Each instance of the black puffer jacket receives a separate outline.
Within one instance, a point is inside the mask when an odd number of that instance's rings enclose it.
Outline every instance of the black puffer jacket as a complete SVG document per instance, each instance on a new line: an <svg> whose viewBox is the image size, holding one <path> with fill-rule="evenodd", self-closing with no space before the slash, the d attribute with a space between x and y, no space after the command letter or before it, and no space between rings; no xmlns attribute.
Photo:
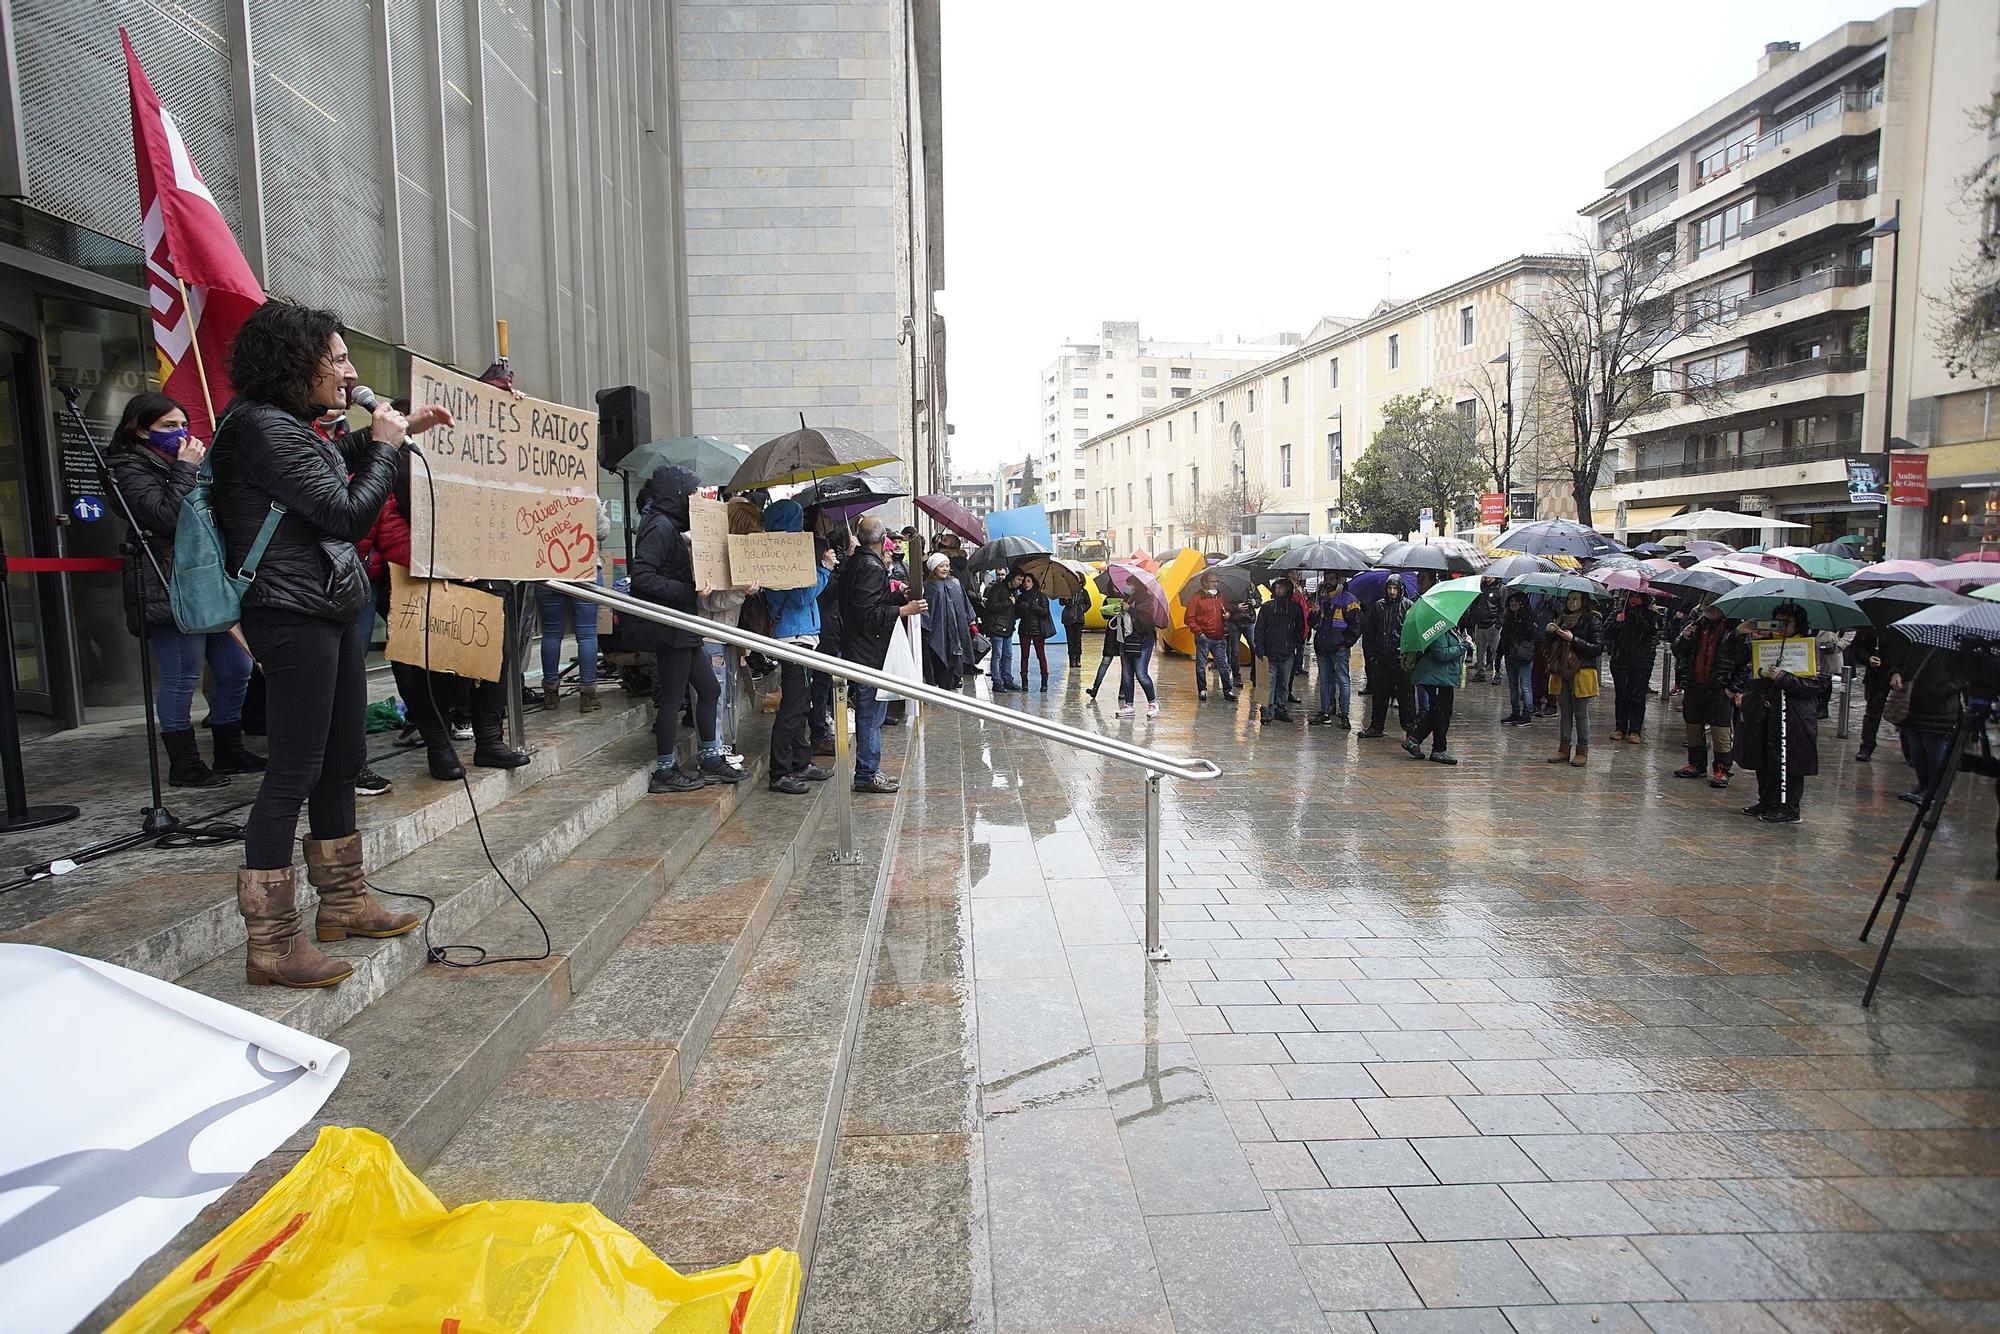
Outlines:
<svg viewBox="0 0 2000 1334"><path fill-rule="evenodd" d="M656 471L641 494L646 516L633 544L630 561L632 595L689 615L698 614L698 597L691 548L684 535L689 525L689 498L699 486L695 474L685 469L666 465ZM620 643L637 650L659 652L698 647L701 638L693 632L658 624L635 616L619 622Z"/></svg>
<svg viewBox="0 0 2000 1334"><path fill-rule="evenodd" d="M983 633L994 638L1011 638L1015 632L1018 615L1010 576L1003 575L995 579L985 592L980 609L979 622Z"/></svg>
<svg viewBox="0 0 2000 1334"><path fill-rule="evenodd" d="M1023 640L1046 640L1053 637L1055 630L1054 621L1048 597L1038 590L1032 591L1024 589L1015 596L1014 605L1017 619L1016 631Z"/></svg>
<svg viewBox="0 0 2000 1334"><path fill-rule="evenodd" d="M196 466L169 457L145 444L111 450L108 460L115 481L141 528L151 535L146 541L169 580L173 574L174 539L181 503L196 482ZM124 594L127 628L134 636L157 629L177 629L169 598L144 551L139 550L139 534L127 535L133 548L124 558ZM143 590L145 606L144 626L140 620L140 595Z"/></svg>
<svg viewBox="0 0 2000 1334"><path fill-rule="evenodd" d="M266 402L239 399L227 410L210 455L215 476L215 510L232 571L242 565L274 503L287 509L243 598L243 607L288 611L340 622L350 622L371 599L370 581L355 544L370 532L393 486L395 447L375 442L369 429L346 433L336 444L320 437L309 422Z"/></svg>

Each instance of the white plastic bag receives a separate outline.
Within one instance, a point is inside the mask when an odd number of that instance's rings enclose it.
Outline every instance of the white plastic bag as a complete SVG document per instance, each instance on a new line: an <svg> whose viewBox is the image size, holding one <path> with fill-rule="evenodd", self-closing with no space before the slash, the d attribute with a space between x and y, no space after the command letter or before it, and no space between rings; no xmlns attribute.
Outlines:
<svg viewBox="0 0 2000 1334"><path fill-rule="evenodd" d="M923 681L919 647L921 643L922 615L913 615L901 620L891 635L883 667L885 674L919 683ZM894 692L878 690L877 699L886 702L906 700L906 719L914 716L919 706L915 700Z"/></svg>

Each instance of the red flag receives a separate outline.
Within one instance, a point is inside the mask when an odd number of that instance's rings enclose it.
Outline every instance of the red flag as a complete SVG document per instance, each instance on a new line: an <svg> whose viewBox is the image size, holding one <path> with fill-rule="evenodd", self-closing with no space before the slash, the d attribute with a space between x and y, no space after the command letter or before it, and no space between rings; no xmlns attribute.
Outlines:
<svg viewBox="0 0 2000 1334"><path fill-rule="evenodd" d="M213 435L213 417L233 394L227 371L227 351L243 321L266 297L190 156L176 123L161 103L140 66L124 28L119 29L126 56L155 345L163 390L186 410L192 433L205 440Z"/></svg>

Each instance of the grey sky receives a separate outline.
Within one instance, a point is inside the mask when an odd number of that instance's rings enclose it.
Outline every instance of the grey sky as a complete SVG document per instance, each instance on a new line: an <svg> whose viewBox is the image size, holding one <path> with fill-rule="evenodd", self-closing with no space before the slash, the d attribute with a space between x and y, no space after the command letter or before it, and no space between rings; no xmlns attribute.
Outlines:
<svg viewBox="0 0 2000 1334"><path fill-rule="evenodd" d="M1179 339L1308 329L1320 315L1363 313L1385 294L1385 257L1393 256L1393 296L1410 298L1523 251L1555 247L1576 226L1575 211L1602 191L1606 168L1752 77L1766 41L1813 41L1847 20L1875 17L1888 6L1839 0L1685 0L1666 7L1609 0L1353 4L1345 0L951 0L943 6L948 365L954 468L962 478L1023 457L1036 435L1036 375L1064 339L1092 339L1102 319L1139 319L1146 335Z"/></svg>

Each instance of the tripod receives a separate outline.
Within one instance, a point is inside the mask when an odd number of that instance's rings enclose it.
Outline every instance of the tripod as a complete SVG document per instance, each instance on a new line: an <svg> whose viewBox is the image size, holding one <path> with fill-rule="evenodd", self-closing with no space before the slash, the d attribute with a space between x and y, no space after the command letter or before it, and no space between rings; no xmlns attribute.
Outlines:
<svg viewBox="0 0 2000 1334"><path fill-rule="evenodd" d="M1859 937L1865 943L1907 859L1909 865L1861 1003L1864 1008L1870 1005L1907 906L1960 769L1966 745L1972 736L1980 735L1982 749L1986 749L1985 727L1993 712L1992 700L1966 695L1944 763L1927 788Z"/></svg>

